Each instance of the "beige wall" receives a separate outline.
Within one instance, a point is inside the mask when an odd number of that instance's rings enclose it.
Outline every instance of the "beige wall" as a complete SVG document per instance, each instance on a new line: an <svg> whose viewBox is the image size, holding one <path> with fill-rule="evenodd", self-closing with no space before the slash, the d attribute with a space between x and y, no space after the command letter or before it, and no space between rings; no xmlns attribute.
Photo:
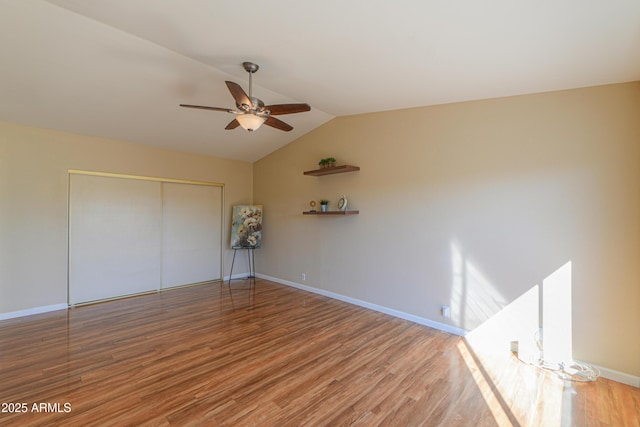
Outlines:
<svg viewBox="0 0 640 427"><path fill-rule="evenodd" d="M68 169L74 169L225 183L225 222L224 247L228 248L229 219L232 205L252 202L252 165L248 163L169 151L121 142L40 129L0 122L0 314L59 304L67 302L67 197ZM225 274L229 273L230 251L225 250Z"/></svg>
<svg viewBox="0 0 640 427"><path fill-rule="evenodd" d="M640 82L337 118L254 164L254 202L265 205L263 247L256 257L257 272L471 331L564 266L570 265L573 301L566 304L572 310L574 358L632 375L640 376L640 136ZM334 206L342 194L347 194L351 208L360 210L360 215L344 217L302 216L310 199L330 198ZM303 176L302 171L316 168L318 159L333 155L339 162L361 166L360 172L322 177ZM442 319L438 309L444 304L452 306L452 320Z"/></svg>

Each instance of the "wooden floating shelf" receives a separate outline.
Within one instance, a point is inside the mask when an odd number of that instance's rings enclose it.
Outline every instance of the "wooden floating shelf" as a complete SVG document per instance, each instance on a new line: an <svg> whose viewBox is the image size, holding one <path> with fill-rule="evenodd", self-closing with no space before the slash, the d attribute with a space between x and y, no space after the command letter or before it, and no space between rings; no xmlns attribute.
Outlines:
<svg viewBox="0 0 640 427"><path fill-rule="evenodd" d="M348 210L346 211L328 211L324 212L320 211L305 211L304 210L303 215L332 215L336 216L336 215L340 216L351 215L358 215L360 211L356 210Z"/></svg>
<svg viewBox="0 0 640 427"><path fill-rule="evenodd" d="M361 167L349 165L339 165L341 166L336 166L307 171L303 172L304 175L315 176L321 176L348 172L359 171Z"/></svg>

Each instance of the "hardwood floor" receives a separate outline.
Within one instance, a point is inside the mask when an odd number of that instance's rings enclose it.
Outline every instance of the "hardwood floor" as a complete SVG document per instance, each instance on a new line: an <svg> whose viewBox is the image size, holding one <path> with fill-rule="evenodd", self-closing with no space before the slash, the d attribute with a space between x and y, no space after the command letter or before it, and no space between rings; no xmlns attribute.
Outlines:
<svg viewBox="0 0 640 427"><path fill-rule="evenodd" d="M25 412L0 412L0 425L5 426L126 426L198 425L259 426L342 425L379 426L640 426L640 389L602 379L592 383L570 383L520 362L511 353L500 359L489 358L473 350L464 339L386 315L259 279L255 290L239 290L243 282L232 284L233 292L218 284L202 285L0 322L0 400L3 411L21 410Z"/></svg>

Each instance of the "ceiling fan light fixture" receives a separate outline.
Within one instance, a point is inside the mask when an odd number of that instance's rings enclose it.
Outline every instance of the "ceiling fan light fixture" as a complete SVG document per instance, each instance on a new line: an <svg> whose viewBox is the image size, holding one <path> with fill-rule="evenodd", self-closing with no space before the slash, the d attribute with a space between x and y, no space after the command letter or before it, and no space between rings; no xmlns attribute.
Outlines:
<svg viewBox="0 0 640 427"><path fill-rule="evenodd" d="M246 113L236 116L236 120L240 123L241 127L248 131L255 131L265 122L266 118L250 113Z"/></svg>

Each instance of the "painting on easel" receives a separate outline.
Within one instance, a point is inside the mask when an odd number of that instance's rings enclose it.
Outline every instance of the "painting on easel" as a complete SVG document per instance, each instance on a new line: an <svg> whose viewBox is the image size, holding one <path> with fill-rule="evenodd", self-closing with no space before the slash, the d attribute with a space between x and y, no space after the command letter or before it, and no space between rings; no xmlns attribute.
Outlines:
<svg viewBox="0 0 640 427"><path fill-rule="evenodd" d="M237 205L233 207L232 217L231 248L258 248L261 246L263 205Z"/></svg>

